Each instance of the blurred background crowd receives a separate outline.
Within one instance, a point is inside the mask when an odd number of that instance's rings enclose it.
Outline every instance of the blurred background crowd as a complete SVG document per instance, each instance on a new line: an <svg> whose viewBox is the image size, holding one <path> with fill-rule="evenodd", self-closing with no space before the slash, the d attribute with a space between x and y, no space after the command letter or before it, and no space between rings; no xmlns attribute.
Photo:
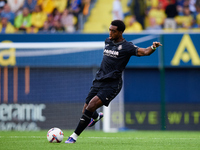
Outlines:
<svg viewBox="0 0 200 150"><path fill-rule="evenodd" d="M84 28L84 25L87 21L92 9L98 1L104 1L102 0L0 0L0 33L65 33L82 32ZM150 31L159 30L185 30L192 29L198 31L200 28L200 0L126 0L126 11L122 3L123 0L112 0L112 11L110 12L112 15L112 19L119 19L124 21L127 27L127 32L138 32L146 30L152 30ZM102 9L107 5L106 0Z"/></svg>
<svg viewBox="0 0 200 150"><path fill-rule="evenodd" d="M129 29L128 28L129 31L134 30L134 28L139 31L142 30L150 30L154 31L163 30L172 31L176 30L185 31L189 29L191 29L195 31L199 31L200 25L200 0L129 0L128 6L130 7L130 11L126 14L125 15L126 25L127 25Z"/></svg>

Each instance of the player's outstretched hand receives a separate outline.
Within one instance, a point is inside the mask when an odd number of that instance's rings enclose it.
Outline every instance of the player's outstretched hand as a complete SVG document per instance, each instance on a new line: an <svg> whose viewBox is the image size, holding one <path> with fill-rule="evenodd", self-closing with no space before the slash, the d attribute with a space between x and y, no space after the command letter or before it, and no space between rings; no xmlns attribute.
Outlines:
<svg viewBox="0 0 200 150"><path fill-rule="evenodd" d="M160 46L161 46L163 45L159 42L153 42L153 47L157 47L156 48Z"/></svg>

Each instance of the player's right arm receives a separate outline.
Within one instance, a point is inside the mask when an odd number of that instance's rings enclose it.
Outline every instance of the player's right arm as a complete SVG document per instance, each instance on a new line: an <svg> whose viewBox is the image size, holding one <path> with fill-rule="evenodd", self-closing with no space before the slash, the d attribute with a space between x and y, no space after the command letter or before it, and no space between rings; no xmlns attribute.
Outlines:
<svg viewBox="0 0 200 150"><path fill-rule="evenodd" d="M152 54L156 49L158 47L163 45L159 42L153 42L152 46L145 48L138 48L137 52L137 56L148 56Z"/></svg>

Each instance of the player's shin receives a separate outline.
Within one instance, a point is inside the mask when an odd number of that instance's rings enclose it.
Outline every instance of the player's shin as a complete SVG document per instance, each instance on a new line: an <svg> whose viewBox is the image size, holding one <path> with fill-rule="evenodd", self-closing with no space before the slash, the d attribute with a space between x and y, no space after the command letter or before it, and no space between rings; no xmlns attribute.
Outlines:
<svg viewBox="0 0 200 150"><path fill-rule="evenodd" d="M98 115L97 111L95 111L92 116L91 118L96 119L99 117L99 113Z"/></svg>
<svg viewBox="0 0 200 150"><path fill-rule="evenodd" d="M88 125L90 122L91 118L93 114L93 112L91 112L86 109L84 113L80 119L79 123L75 131L75 133L79 136L82 132Z"/></svg>

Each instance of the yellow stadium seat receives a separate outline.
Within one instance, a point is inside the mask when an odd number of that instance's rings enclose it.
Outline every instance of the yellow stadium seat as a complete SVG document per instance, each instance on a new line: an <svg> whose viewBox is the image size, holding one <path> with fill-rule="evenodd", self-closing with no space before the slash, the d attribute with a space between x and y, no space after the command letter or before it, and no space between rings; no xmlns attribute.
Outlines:
<svg viewBox="0 0 200 150"><path fill-rule="evenodd" d="M102 33L109 32L109 30L108 29L112 20L112 13L113 1L115 0L97 0L97 1L93 9L91 10L90 15L87 20L87 21L84 25L83 32L86 33ZM122 0L121 2L123 11L126 12L130 11L129 10L128 5L127 7L128 0Z"/></svg>
<svg viewBox="0 0 200 150"><path fill-rule="evenodd" d="M97 1L93 9L91 10L90 15L87 20L87 21L84 25L83 32L86 33L103 33L108 32L108 30L110 23L112 20L112 6L113 0L97 0Z"/></svg>

